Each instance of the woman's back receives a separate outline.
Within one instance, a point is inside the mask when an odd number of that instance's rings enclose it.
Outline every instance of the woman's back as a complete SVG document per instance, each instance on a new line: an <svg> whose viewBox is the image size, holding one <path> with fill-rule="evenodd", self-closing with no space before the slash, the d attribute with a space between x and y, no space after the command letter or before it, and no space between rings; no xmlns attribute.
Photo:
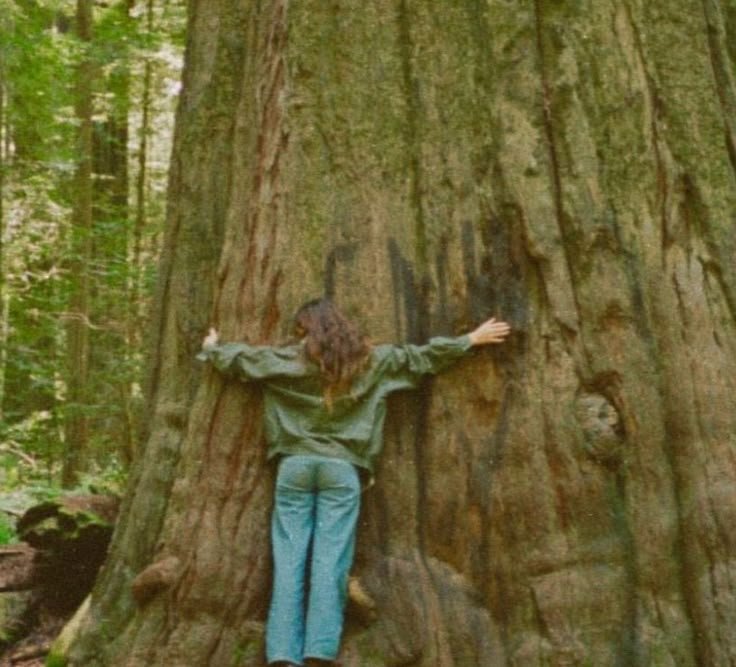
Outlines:
<svg viewBox="0 0 736 667"><path fill-rule="evenodd" d="M456 338L433 338L427 345L379 345L371 349L368 359L349 385L329 398L325 395L323 378L319 368L306 357L302 345L281 347L255 346L234 343L207 348L199 357L211 362L217 369L241 380L261 383L264 389L264 419L269 459L281 455L307 454L329 456L343 459L372 472L382 448L382 434L386 411L386 397L395 391L414 388L421 382L422 376L439 372L466 353L471 346L467 335Z"/></svg>

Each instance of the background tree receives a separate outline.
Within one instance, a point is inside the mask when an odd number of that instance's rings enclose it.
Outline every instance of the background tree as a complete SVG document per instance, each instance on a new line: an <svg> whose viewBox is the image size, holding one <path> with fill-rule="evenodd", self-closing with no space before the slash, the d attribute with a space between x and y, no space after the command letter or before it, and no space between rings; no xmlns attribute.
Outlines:
<svg viewBox="0 0 736 667"><path fill-rule="evenodd" d="M68 196L63 192L69 180L68 146L72 144L71 55L74 51L70 32L57 30L57 13L44 4L8 2L3 5L2 36L4 71L5 114L3 119L4 185L2 194L4 214L3 245L4 250L3 277L5 295L4 325L7 331L2 369L6 389L3 395L2 454L3 471L13 471L20 458L15 455L26 447L29 459L60 460L60 445L63 422L55 408L59 399L64 360L61 344L63 325L60 314L67 309L62 289L61 268L66 225L69 219Z"/></svg>
<svg viewBox="0 0 736 667"><path fill-rule="evenodd" d="M5 143L3 139L5 134L5 96L5 53L0 49L0 421L3 416L3 399L5 391L5 368L7 360L7 341L8 331L7 294L5 264L5 216L4 203L5 181Z"/></svg>
<svg viewBox="0 0 736 667"><path fill-rule="evenodd" d="M2 279L6 305L2 322L6 337L0 358L6 388L0 399L5 420L0 429L0 487L37 477L40 471L52 483L59 478L63 449L76 438L70 431L72 423L85 421L90 435L85 467L88 472L124 469L132 456L141 404L141 332L146 323L142 313L151 295L154 256L158 253L173 104L177 92L183 5L175 0L148 8L145 2L94 3L94 29L85 45L74 35L76 0L7 1L1 4L0 45L4 76L3 153L5 178L2 195L4 218ZM87 208L91 208L91 225L84 234L72 225L74 203L81 191L74 183L75 164L83 164L74 138L82 127L86 131L89 169ZM74 118L74 75L83 68L88 103L94 106L94 116L83 123ZM67 370L67 342L89 338L88 374ZM86 276L87 314L78 318L74 302L82 276ZM20 462L44 463L27 470ZM76 476L67 469L67 483Z"/></svg>
<svg viewBox="0 0 736 667"><path fill-rule="evenodd" d="M73 486L85 464L89 439L88 416L85 412L89 403L89 343L91 272L93 257L93 86L95 74L90 52L94 19L92 0L77 0L75 19L76 34L83 50L76 72L75 111L77 126L76 161L73 184L73 201L71 233L71 255L69 264L70 288L69 310L64 316L68 322L66 339L67 361L66 383L68 395L67 409L69 413L65 420L65 446L62 479L64 485Z"/></svg>
<svg viewBox="0 0 736 667"><path fill-rule="evenodd" d="M192 357L209 322L227 338L274 342L286 334L294 306L320 291L336 298L379 341L461 331L488 314L503 315L515 325L514 342L479 356L392 405L378 487L365 495L357 572L378 603L379 618L370 625L350 624L343 653L346 665L727 665L736 663L734 579L735 461L736 282L734 77L736 13L731 2L487 2L428 3L388 0L344 8L335 2L193 1L170 184L168 219L151 335L148 441L136 465L109 558L69 656L69 665L258 665L269 578L267 523L272 476L264 461L258 392L196 368Z"/></svg>

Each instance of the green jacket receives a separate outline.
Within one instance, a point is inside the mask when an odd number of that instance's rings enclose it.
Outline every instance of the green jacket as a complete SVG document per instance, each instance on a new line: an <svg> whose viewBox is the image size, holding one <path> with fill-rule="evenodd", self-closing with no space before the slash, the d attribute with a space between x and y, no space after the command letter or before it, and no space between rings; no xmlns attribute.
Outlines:
<svg viewBox="0 0 736 667"><path fill-rule="evenodd" d="M301 344L281 347L256 346L234 343L217 345L203 350L196 358L209 362L218 370L243 381L259 383L263 388L265 431L269 445L268 458L279 455L308 454L341 458L372 472L382 446L387 396L393 392L417 387L423 375L438 373L467 352L472 347L468 335L455 338L437 337L425 345L380 345L373 348L369 365L353 382L350 392L335 397L330 411L325 405L318 367L307 360Z"/></svg>

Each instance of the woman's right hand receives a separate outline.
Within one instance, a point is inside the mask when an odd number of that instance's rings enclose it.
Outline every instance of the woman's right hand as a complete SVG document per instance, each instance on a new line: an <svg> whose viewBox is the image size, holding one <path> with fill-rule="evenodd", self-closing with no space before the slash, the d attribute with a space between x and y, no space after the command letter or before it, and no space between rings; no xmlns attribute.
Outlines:
<svg viewBox="0 0 736 667"><path fill-rule="evenodd" d="M496 343L502 343L511 331L511 327L508 323L492 318L485 322L468 334L471 344L475 346Z"/></svg>
<svg viewBox="0 0 736 667"><path fill-rule="evenodd" d="M208 335L203 339L202 344L202 349L206 350L216 346L219 340L219 335L217 331L213 326L209 330Z"/></svg>

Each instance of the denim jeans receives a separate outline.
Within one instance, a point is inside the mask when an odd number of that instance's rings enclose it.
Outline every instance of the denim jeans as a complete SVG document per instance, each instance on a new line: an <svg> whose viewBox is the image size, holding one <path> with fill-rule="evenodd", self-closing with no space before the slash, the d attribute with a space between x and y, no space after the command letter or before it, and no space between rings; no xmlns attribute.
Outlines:
<svg viewBox="0 0 736 667"><path fill-rule="evenodd" d="M302 664L305 656L332 660L337 656L341 637L348 576L353 559L357 521L360 502L360 481L356 468L347 461L317 456L296 455L283 458L279 465L271 530L274 568L272 596L267 625L266 650L268 662L285 661Z"/></svg>

